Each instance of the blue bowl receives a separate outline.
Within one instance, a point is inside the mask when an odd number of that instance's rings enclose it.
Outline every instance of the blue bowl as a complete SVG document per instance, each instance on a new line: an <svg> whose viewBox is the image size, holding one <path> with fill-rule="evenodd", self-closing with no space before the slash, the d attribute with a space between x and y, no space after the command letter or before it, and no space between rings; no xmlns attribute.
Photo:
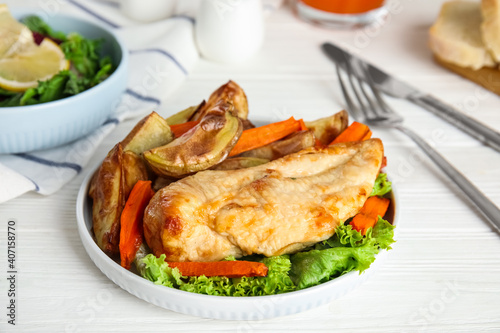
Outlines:
<svg viewBox="0 0 500 333"><path fill-rule="evenodd" d="M56 101L36 105L12 107L0 107L0 154L25 152L50 148L70 142L86 135L102 125L119 102L122 95L126 88L128 71L128 52L124 45L116 35L108 29L100 25L65 15L58 14L47 20L48 24L55 29L68 33L77 32L86 37L94 39L103 38L102 55L109 55L117 68L108 78L101 83L79 94ZM34 12L16 12L14 9L13 14L18 20Z"/></svg>

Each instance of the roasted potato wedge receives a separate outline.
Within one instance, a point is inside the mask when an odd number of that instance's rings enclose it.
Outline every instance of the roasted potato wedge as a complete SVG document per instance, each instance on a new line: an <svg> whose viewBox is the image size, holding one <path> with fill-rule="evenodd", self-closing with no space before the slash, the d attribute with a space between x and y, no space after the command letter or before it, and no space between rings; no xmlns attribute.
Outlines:
<svg viewBox="0 0 500 333"><path fill-rule="evenodd" d="M347 128L348 122L348 114L344 109L334 115L312 121L305 122L306 127L314 132L315 137L324 145L328 145L343 131Z"/></svg>
<svg viewBox="0 0 500 333"><path fill-rule="evenodd" d="M248 119L242 119L240 118L242 121L243 126L243 130L252 129L250 128L255 128L255 125Z"/></svg>
<svg viewBox="0 0 500 333"><path fill-rule="evenodd" d="M103 251L109 255L118 253L119 237L120 215L125 203L122 187L122 158L123 150L120 142L110 151L97 171L92 181L91 190L89 194L93 200L93 229L97 244Z"/></svg>
<svg viewBox="0 0 500 333"><path fill-rule="evenodd" d="M157 175L171 177L179 178L198 171L207 169L225 159L238 140L242 132L242 124L240 119L232 114L233 105L221 100L193 129L166 145L146 151L143 155L150 167Z"/></svg>
<svg viewBox="0 0 500 333"><path fill-rule="evenodd" d="M225 101L233 105L235 107L232 111L234 115L242 119L247 119L248 115L248 104L246 95L241 87L233 81L229 81L229 82L223 85L213 92L206 103L199 108L193 115L189 120L192 121L196 120L200 120L221 101Z"/></svg>
<svg viewBox="0 0 500 333"><path fill-rule="evenodd" d="M148 176L145 163L141 157L132 151L128 151L124 152L121 143L118 143L108 154L94 176L91 185L89 193L93 200L93 229L97 244L108 255L119 254L119 246L120 219L123 208L132 188L138 180L147 180Z"/></svg>
<svg viewBox="0 0 500 333"><path fill-rule="evenodd" d="M140 121L137 124L121 143L124 151L131 151L137 154L141 154L145 151L157 147L162 146L173 140L173 135L166 120L153 111L152 113L145 117Z"/></svg>
<svg viewBox="0 0 500 333"><path fill-rule="evenodd" d="M270 161L267 159L251 157L235 157L233 158L225 159L225 160L211 168L211 170L234 170L252 167L267 163Z"/></svg>
<svg viewBox="0 0 500 333"><path fill-rule="evenodd" d="M175 125L183 123L188 122L197 111L198 110L204 106L206 102L202 101L203 102L198 105L189 107L187 109L180 111L177 113L167 118L166 120L169 125Z"/></svg>
<svg viewBox="0 0 500 333"><path fill-rule="evenodd" d="M122 165L123 185L123 192L126 199L127 199L132 189L136 183L140 180L147 180L148 176L147 167L143 158L139 155L131 151L124 151L122 157Z"/></svg>
<svg viewBox="0 0 500 333"><path fill-rule="evenodd" d="M242 153L237 156L241 157L248 157L272 160L297 152L303 149L311 147L315 145L315 138L312 131L308 130L309 131L302 131L291 134L283 139L269 144L265 146Z"/></svg>

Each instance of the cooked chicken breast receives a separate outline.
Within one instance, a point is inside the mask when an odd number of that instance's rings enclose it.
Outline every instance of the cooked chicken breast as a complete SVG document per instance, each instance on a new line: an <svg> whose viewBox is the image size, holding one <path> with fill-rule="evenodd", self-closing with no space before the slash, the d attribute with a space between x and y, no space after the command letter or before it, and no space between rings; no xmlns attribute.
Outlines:
<svg viewBox="0 0 500 333"><path fill-rule="evenodd" d="M203 171L175 182L157 192L146 209L144 219L144 229L146 241L156 256L166 254L167 261L217 261L231 255L238 257L251 254L260 254L271 256L295 252L332 236L338 225L358 212L371 192L383 158L383 146L379 138L361 142L336 144L323 149L310 148L253 168L227 171Z"/></svg>

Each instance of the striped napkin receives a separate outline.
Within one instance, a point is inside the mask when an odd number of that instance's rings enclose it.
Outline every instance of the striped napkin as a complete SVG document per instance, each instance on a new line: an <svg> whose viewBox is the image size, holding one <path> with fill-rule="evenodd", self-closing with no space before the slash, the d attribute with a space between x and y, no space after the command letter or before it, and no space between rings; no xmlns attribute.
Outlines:
<svg viewBox="0 0 500 333"><path fill-rule="evenodd" d="M185 79L199 59L194 39L194 17L200 0L177 0L176 14L168 19L148 24L140 24L125 17L120 11L117 1L64 0L50 1L28 0L7 0L6 4L12 8L36 8L33 12L50 22L50 16L62 12L106 25L122 38L130 52L130 63L128 87L120 104L110 118L91 134L67 145L47 150L20 154L0 155L0 203L7 201L29 191L34 191L40 194L49 195L56 192L79 173L86 165L103 139L123 120L143 116L159 106ZM283 0L262 0L265 16L269 15L282 5ZM233 5L235 0L221 0ZM146 88L144 82L145 78L149 83Z"/></svg>
<svg viewBox="0 0 500 333"><path fill-rule="evenodd" d="M83 138L69 144L52 149L20 154L0 155L0 203L9 200L29 191L35 191L44 195L53 194L82 170L104 138L123 120L145 115L156 108L183 82L199 58L194 39L194 20L192 16L179 14L165 20L147 24L139 24L124 17L116 5L102 2L66 0L52 2L53 7L41 6L36 1L33 12L50 22L50 15L59 11L109 26L126 44L130 52L130 63L128 87L117 110L95 131ZM11 4L7 3L11 8L33 5L33 2L17 0Z"/></svg>

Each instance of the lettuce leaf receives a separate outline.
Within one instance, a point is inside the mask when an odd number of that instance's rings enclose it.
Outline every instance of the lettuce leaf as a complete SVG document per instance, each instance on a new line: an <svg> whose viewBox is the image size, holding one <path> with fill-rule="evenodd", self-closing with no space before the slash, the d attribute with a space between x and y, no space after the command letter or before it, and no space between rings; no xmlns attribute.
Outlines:
<svg viewBox="0 0 500 333"><path fill-rule="evenodd" d="M289 257L285 255L267 258L261 260L269 269L267 277L244 277L240 278L212 277L201 276L197 277L183 277L177 268L172 269L165 261L165 255L161 255L159 259L150 253L141 261L146 265L140 272L143 277L157 284L182 290L202 294L224 296L256 296L277 294L295 290L295 286L288 275L291 265Z"/></svg>
<svg viewBox="0 0 500 333"><path fill-rule="evenodd" d="M392 184L387 178L387 174L385 173L380 173L377 177L371 193L370 196L375 196L375 195L379 196L383 196L391 191L392 191Z"/></svg>
<svg viewBox="0 0 500 333"><path fill-rule="evenodd" d="M390 249L393 242L394 227L386 221L380 218L374 228L370 228L364 236L349 225L342 225L338 227L334 236L318 245L312 250L298 253L291 256L285 255L266 258L259 258L255 256L243 259L263 262L269 269L267 277L250 277L234 278L201 276L197 277L183 277L177 268L172 269L165 261L165 254L158 258L151 254L138 261L145 265L138 266L139 271L143 277L157 284L186 291L202 294L222 296L256 296L280 294L317 285L354 270L363 271L370 267L380 249ZM225 260L235 260L234 257L229 257Z"/></svg>
<svg viewBox="0 0 500 333"><path fill-rule="evenodd" d="M66 35L62 32L53 30L52 28L39 17L35 15L31 15L22 19L21 22L28 27L31 31L36 32L44 36L47 36L54 40L62 41L66 41Z"/></svg>
<svg viewBox="0 0 500 333"><path fill-rule="evenodd" d="M300 252L291 256L292 268L290 272L290 277L299 290L301 289L317 285L354 270L362 272L370 267L380 249L390 249L390 245L394 242L393 237L393 233L394 226L380 218L374 228L369 229L364 237L349 225L340 226L332 238L323 243L324 249L316 249L305 252Z"/></svg>

